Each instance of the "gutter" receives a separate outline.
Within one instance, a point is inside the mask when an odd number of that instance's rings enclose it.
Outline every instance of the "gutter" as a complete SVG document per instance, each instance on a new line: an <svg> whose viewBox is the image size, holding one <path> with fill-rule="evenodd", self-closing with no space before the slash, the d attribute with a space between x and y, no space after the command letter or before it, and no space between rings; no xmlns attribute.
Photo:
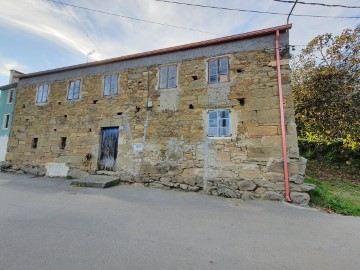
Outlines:
<svg viewBox="0 0 360 270"><path fill-rule="evenodd" d="M13 84L3 85L5 86L0 86L0 91L5 90L13 89L17 87L17 83L11 83Z"/></svg>
<svg viewBox="0 0 360 270"><path fill-rule="evenodd" d="M276 57L277 71L278 85L278 89L280 105L280 115L281 125L282 147L283 160L284 174L285 195L287 202L291 202L289 187L289 180L288 165L287 161L288 159L287 155L286 134L285 122L284 113L284 105L282 83L281 68L280 61L279 40L279 30L276 30L275 41Z"/></svg>

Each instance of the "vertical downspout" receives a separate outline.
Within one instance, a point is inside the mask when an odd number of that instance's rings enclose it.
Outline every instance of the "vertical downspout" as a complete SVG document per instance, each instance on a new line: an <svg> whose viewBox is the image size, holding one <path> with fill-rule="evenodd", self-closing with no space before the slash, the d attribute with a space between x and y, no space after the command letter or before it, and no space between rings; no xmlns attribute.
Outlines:
<svg viewBox="0 0 360 270"><path fill-rule="evenodd" d="M275 41L276 57L277 70L278 84L278 89L280 105L281 130L282 142L283 161L284 173L284 178L285 190L286 200L291 203L289 188L289 179L287 157L286 133L285 125L284 112L282 82L281 69L280 62L279 41L279 30L276 30L276 37Z"/></svg>

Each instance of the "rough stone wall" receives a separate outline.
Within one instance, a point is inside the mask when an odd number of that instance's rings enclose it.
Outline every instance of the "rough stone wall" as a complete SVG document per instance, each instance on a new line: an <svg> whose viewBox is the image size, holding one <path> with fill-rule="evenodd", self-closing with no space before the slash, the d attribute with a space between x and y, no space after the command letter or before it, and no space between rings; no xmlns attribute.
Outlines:
<svg viewBox="0 0 360 270"><path fill-rule="evenodd" d="M281 143L281 134L275 51L267 49L228 54L230 61L230 82L213 85L207 83L207 58L200 58L174 63L178 65L178 87L174 89L158 89L159 66L152 66L120 71L119 94L111 97L102 96L104 74L88 77L81 77L81 96L79 101L66 101L68 81L51 81L48 103L41 106L35 104L37 85L18 88L15 110L8 150L7 160L11 161L15 169L34 166L48 167L55 166L79 169L93 173L97 170L102 127L119 127L118 152L116 170L124 182L141 182L148 186L174 188L193 191L202 190L210 194L239 198L253 198L282 199L284 195L284 180ZM284 58L281 63L284 94L287 140L292 197L307 198L307 187L302 184L303 169L299 161L299 156L288 60ZM231 110L231 137L218 139L207 138L207 110L216 108ZM144 152L137 152L132 147L138 143L144 143ZM66 149L61 150L59 146L61 137L67 137ZM31 149L32 138L38 138L38 149ZM148 101L152 101L152 109L147 109Z"/></svg>

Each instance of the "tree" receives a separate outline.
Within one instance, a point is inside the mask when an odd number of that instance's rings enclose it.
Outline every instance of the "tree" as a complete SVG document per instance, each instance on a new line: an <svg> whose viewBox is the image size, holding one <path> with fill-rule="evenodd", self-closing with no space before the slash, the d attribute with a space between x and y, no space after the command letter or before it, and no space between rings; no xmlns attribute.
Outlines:
<svg viewBox="0 0 360 270"><path fill-rule="evenodd" d="M354 29L347 29L343 31L341 35L337 36L330 34L319 35L312 40L301 53L292 63L292 83L298 132L301 137L321 142L331 143L340 142L345 146L354 149L360 149L360 57L359 53L360 47L360 25Z"/></svg>

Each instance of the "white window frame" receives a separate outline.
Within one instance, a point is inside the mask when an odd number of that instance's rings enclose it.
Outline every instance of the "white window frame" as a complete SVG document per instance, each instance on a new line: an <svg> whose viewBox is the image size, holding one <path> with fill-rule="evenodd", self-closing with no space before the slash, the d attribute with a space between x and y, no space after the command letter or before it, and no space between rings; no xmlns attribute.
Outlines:
<svg viewBox="0 0 360 270"><path fill-rule="evenodd" d="M49 84L45 83L40 85L39 85L37 89L36 103L39 104L46 104L48 102L49 90L50 87ZM45 85L47 87L46 92L46 98L44 102L44 89ZM39 102L39 98L41 96L40 100Z"/></svg>
<svg viewBox="0 0 360 270"><path fill-rule="evenodd" d="M119 91L119 81L120 75L119 73L115 73L113 74L109 74L104 76L103 94L103 96L111 96L118 95ZM109 92L107 95L105 92L107 84L107 78L110 78ZM113 79L113 76L117 76L115 84L115 88L113 84L114 83L112 79ZM117 90L115 91L117 92L113 92L113 89Z"/></svg>
<svg viewBox="0 0 360 270"><path fill-rule="evenodd" d="M70 101L75 101L80 99L81 87L81 79L73 79L75 80L71 80L68 82L67 93L67 100ZM75 93L76 87L76 82L79 82L78 89L78 91L76 92ZM71 88L72 90L72 95L70 99L69 97L71 96L69 95ZM71 84L74 83L74 87L71 87ZM77 94L77 97L75 98L73 97Z"/></svg>
<svg viewBox="0 0 360 270"><path fill-rule="evenodd" d="M178 66L175 64L171 65L168 65L160 66L159 71L159 85L158 83L159 89L173 89L177 88L178 80ZM174 85L169 86L169 83L171 79L169 76L169 71L173 66L175 69L174 74L173 72L174 78ZM166 74L165 77L166 78L163 78L164 74ZM163 70L165 71L163 74Z"/></svg>
<svg viewBox="0 0 360 270"><path fill-rule="evenodd" d="M227 82L231 81L230 80L229 72L230 68L230 58L227 56L222 56L224 57L220 57L209 59L208 62L208 83L211 84L217 84ZM221 69L221 61L224 59L226 59L227 68L226 73L222 72ZM215 69L215 73L213 73L213 70L214 66L212 66L212 63L216 63ZM211 81L211 77L214 77L212 76L216 76L216 81ZM222 79L222 76L226 76L226 79Z"/></svg>
<svg viewBox="0 0 360 270"><path fill-rule="evenodd" d="M231 113L230 109L220 109L216 110L209 110L208 113L207 134L208 137L231 137ZM224 112L228 115L226 116L221 114ZM212 116L216 115L216 117L215 118ZM227 123L225 127L224 123Z"/></svg>
<svg viewBox="0 0 360 270"><path fill-rule="evenodd" d="M6 130L9 129L11 122L11 114L4 114L2 126L2 129ZM7 127L6 124L6 119L7 121ZM8 120L7 118L8 116Z"/></svg>
<svg viewBox="0 0 360 270"><path fill-rule="evenodd" d="M9 90L7 98L7 104L13 104L13 103L15 100L15 89L11 89L13 90ZM12 98L12 102L11 99L10 101L11 95L13 99ZM10 94L13 93L14 93L13 96Z"/></svg>

